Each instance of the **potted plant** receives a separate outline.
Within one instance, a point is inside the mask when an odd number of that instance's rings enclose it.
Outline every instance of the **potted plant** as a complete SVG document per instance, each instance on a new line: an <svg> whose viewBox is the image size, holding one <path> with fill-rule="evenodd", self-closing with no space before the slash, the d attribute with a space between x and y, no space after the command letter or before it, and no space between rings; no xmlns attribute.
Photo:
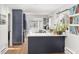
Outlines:
<svg viewBox="0 0 79 59"><path fill-rule="evenodd" d="M55 33L59 34L59 35L63 33L64 31L65 33L65 31L68 27L68 25L64 23L59 23L56 27L56 29L54 29Z"/></svg>

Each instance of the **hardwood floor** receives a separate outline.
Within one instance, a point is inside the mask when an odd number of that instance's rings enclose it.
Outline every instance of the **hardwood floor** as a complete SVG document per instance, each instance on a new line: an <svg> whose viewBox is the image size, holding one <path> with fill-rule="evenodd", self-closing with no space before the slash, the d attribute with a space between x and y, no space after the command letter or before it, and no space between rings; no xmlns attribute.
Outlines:
<svg viewBox="0 0 79 59"><path fill-rule="evenodd" d="M28 44L27 46L28 42L27 41L21 45L15 45L7 49L9 50L5 53L8 54L27 54L28 52Z"/></svg>

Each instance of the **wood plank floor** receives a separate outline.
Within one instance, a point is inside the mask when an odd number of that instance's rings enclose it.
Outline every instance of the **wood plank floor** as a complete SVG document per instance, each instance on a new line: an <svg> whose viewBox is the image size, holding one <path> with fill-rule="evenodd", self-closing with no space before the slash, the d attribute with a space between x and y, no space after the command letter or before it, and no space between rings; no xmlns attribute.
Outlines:
<svg viewBox="0 0 79 59"><path fill-rule="evenodd" d="M28 52L28 47L27 43L28 45L27 41L21 45L15 45L7 49L9 50L5 53L8 54L27 54Z"/></svg>

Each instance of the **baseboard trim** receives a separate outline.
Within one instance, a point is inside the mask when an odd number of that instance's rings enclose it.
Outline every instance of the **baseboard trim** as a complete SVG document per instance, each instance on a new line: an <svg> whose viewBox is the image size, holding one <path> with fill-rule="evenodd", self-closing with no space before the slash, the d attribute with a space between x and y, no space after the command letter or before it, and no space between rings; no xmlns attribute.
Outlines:
<svg viewBox="0 0 79 59"><path fill-rule="evenodd" d="M4 48L0 53L3 54L5 54L7 52L8 48Z"/></svg>
<svg viewBox="0 0 79 59"><path fill-rule="evenodd" d="M65 47L65 53L68 54L75 54L75 52L71 49L67 47Z"/></svg>

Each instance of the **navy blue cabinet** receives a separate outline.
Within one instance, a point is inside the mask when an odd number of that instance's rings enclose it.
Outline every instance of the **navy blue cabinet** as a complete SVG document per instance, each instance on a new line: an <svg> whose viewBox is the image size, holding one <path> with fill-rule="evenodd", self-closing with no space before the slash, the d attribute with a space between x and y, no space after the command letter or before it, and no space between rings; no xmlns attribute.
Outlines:
<svg viewBox="0 0 79 59"><path fill-rule="evenodd" d="M60 53L60 52L64 53L65 40L65 36L37 36L39 37L35 36L37 37L33 36L35 37L28 37L28 53L31 54L41 54L54 53Z"/></svg>
<svg viewBox="0 0 79 59"><path fill-rule="evenodd" d="M12 12L12 43L15 44L22 44L23 40L23 17L22 10L20 9L13 9Z"/></svg>

